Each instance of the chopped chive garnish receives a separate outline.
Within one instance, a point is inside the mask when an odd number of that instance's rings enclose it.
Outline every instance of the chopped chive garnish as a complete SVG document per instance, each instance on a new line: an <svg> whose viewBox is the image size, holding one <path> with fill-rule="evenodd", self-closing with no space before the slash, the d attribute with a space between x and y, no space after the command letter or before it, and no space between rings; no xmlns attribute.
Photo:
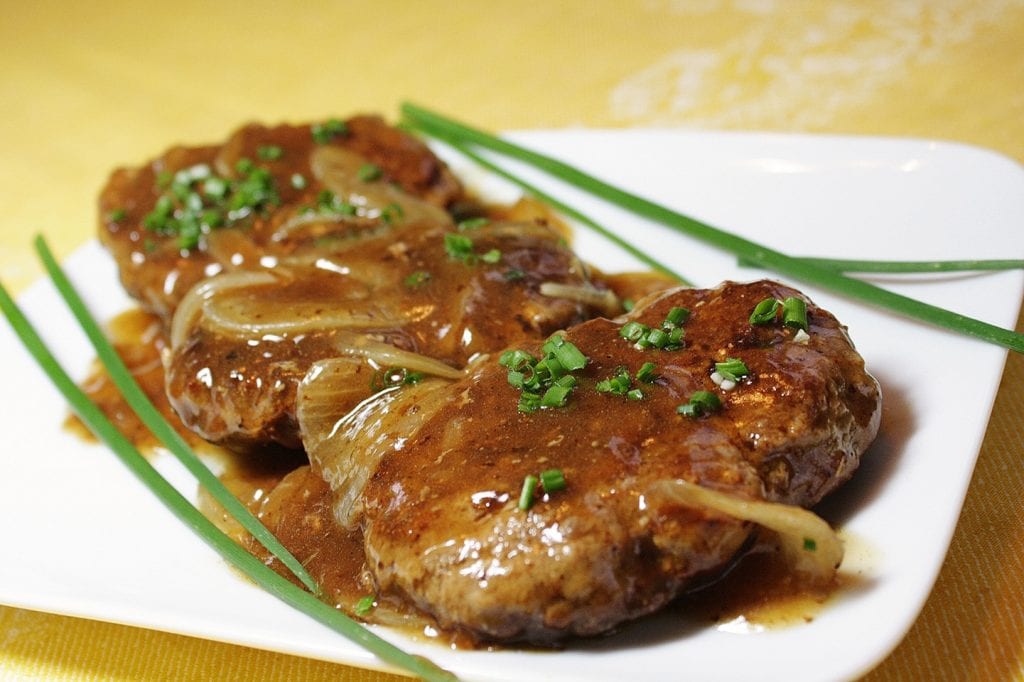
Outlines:
<svg viewBox="0 0 1024 682"><path fill-rule="evenodd" d="M681 415L693 418L701 417L716 411L721 408L721 402L715 394L708 391L696 391L691 396L688 403L678 406L676 411Z"/></svg>
<svg viewBox="0 0 1024 682"><path fill-rule="evenodd" d="M644 399L644 394L640 388L635 388L630 390L626 392L626 397L631 400L638 401Z"/></svg>
<svg viewBox="0 0 1024 682"><path fill-rule="evenodd" d="M605 393L610 393L616 395L626 395L633 385L628 371L625 366L620 366L615 371L614 375L608 379L604 380L598 382L595 387L598 392Z"/></svg>
<svg viewBox="0 0 1024 682"><path fill-rule="evenodd" d="M520 350L511 350L503 353L499 359L499 364L508 368L518 370L534 362L535 358L527 352Z"/></svg>
<svg viewBox="0 0 1024 682"><path fill-rule="evenodd" d="M391 368L377 370L371 378L370 385L371 389L375 391L379 391L389 388L399 386L416 384L423 380L424 376L423 372L414 372L402 367L389 367Z"/></svg>
<svg viewBox="0 0 1024 682"><path fill-rule="evenodd" d="M332 118L322 124L315 124L311 126L311 134L314 141L318 144L326 144L335 138L346 135L348 131L346 123L336 118Z"/></svg>
<svg viewBox="0 0 1024 682"><path fill-rule="evenodd" d="M534 500L534 496L539 480L537 476L532 475L528 475L524 478L518 502L518 508L523 511L527 511L533 506Z"/></svg>
<svg viewBox="0 0 1024 682"><path fill-rule="evenodd" d="M667 333L659 329L651 329L647 334L645 340L653 347L660 349L664 348L668 344L669 338Z"/></svg>
<svg viewBox="0 0 1024 682"><path fill-rule="evenodd" d="M372 595L366 595L356 602L353 608L355 615L362 617L370 613L375 607L376 598Z"/></svg>
<svg viewBox="0 0 1024 682"><path fill-rule="evenodd" d="M567 387L558 384L554 384L546 390L541 399L540 406L543 408L564 407L568 396L571 391L571 387Z"/></svg>
<svg viewBox="0 0 1024 682"><path fill-rule="evenodd" d="M327 189L323 189L317 193L317 205L320 212L345 216L353 216L358 212L355 206L344 201L333 192Z"/></svg>
<svg viewBox="0 0 1024 682"><path fill-rule="evenodd" d="M584 368L587 362L586 356L573 344L565 341L563 337L559 336L555 336L542 347L547 352L553 354L567 371L574 371Z"/></svg>
<svg viewBox="0 0 1024 682"><path fill-rule="evenodd" d="M503 274L504 278L508 281L517 281L523 279L526 273L521 270L517 269L508 269Z"/></svg>
<svg viewBox="0 0 1024 682"><path fill-rule="evenodd" d="M804 330L806 332L808 328L806 302L802 299L795 297L789 297L782 303L783 311L783 322L787 327Z"/></svg>
<svg viewBox="0 0 1024 682"><path fill-rule="evenodd" d="M636 379L643 383L653 383L657 377L655 373L656 365L652 362L645 362L636 373Z"/></svg>
<svg viewBox="0 0 1024 682"><path fill-rule="evenodd" d="M457 226L458 231L468 231L475 230L487 225L489 223L489 219L484 217L477 217L460 221Z"/></svg>
<svg viewBox="0 0 1024 682"><path fill-rule="evenodd" d="M446 253L450 258L467 262L473 257L473 241L469 238L457 233L446 233L444 236L444 244Z"/></svg>
<svg viewBox="0 0 1024 682"><path fill-rule="evenodd" d="M371 163L364 163L357 171L357 175L358 179L364 182L371 182L380 179L382 175L382 171L380 167Z"/></svg>
<svg viewBox="0 0 1024 682"><path fill-rule="evenodd" d="M110 222L116 223L124 220L127 215L126 210L122 208L118 208L110 211L107 215L107 220Z"/></svg>
<svg viewBox="0 0 1024 682"><path fill-rule="evenodd" d="M812 538L803 538L803 549L806 551L816 551L817 547L816 541Z"/></svg>
<svg viewBox="0 0 1024 682"><path fill-rule="evenodd" d="M688 320L690 313L686 308L678 307L673 307L666 316L664 326L670 326L674 327L684 323Z"/></svg>
<svg viewBox="0 0 1024 682"><path fill-rule="evenodd" d="M390 203L381 210L381 218L386 224L390 225L399 222L404 216L404 211L398 203Z"/></svg>
<svg viewBox="0 0 1024 682"><path fill-rule="evenodd" d="M274 187L272 175L266 169L258 168L248 159L242 158L235 165L241 178L234 180L216 176L208 164L196 164L173 173L169 184L155 202L152 210L142 218L145 229L167 236L177 236L179 248L187 250L197 247L202 236L215 229L236 224L279 204L280 200Z"/></svg>
<svg viewBox="0 0 1024 682"><path fill-rule="evenodd" d="M646 325L633 321L627 323L620 329L619 333L621 337L629 341L636 342L645 334L647 329Z"/></svg>
<svg viewBox="0 0 1024 682"><path fill-rule="evenodd" d="M523 413L531 413L538 410L564 407L576 383L576 378L570 373L581 369L587 364L587 358L576 346L559 335L553 335L542 347L543 357L539 360L526 351L512 350L504 352L497 362L508 370L507 376L508 384L521 391L517 410Z"/></svg>
<svg viewBox="0 0 1024 682"><path fill-rule="evenodd" d="M728 358L725 362L715 363L715 371L724 379L736 382L741 378L749 374L749 370L742 360L735 358Z"/></svg>
<svg viewBox="0 0 1024 682"><path fill-rule="evenodd" d="M499 262L501 258L501 251L495 248L496 249L491 249L480 256L480 259L484 262L490 264L495 264Z"/></svg>
<svg viewBox="0 0 1024 682"><path fill-rule="evenodd" d="M403 282L406 287L412 289L416 289L421 287L427 283L433 276L427 271L415 271L405 278Z"/></svg>
<svg viewBox="0 0 1024 682"><path fill-rule="evenodd" d="M209 198L215 200L223 199L227 195L230 186L227 180L219 177L213 177L207 179L203 184L203 193Z"/></svg>
<svg viewBox="0 0 1024 682"><path fill-rule="evenodd" d="M410 103L404 103L402 107L403 119L406 126L450 144L460 151L466 151L469 145L478 145L535 166L560 179L644 217L661 223L680 233L697 239L752 262L763 268L857 299L870 305L886 308L906 316L1003 346L1024 353L1024 335L897 294L860 280L854 279L812 263L793 258L765 246L707 224L604 182L595 177L556 159L522 147Z"/></svg>
<svg viewBox="0 0 1024 682"><path fill-rule="evenodd" d="M685 308L674 307L669 312L659 328L651 328L644 324L634 321L628 322L621 328L619 333L621 337L633 343L635 348L642 350L653 348L660 350L674 351L682 348L685 335L684 329L681 325L687 321L690 313Z"/></svg>
<svg viewBox="0 0 1024 682"><path fill-rule="evenodd" d="M308 185L306 178L302 174L298 173L293 173L290 178L290 183L293 188L299 190L305 189Z"/></svg>
<svg viewBox="0 0 1024 682"><path fill-rule="evenodd" d="M559 469L549 469L540 473L540 483L546 493L551 493L564 490L567 484L563 472Z"/></svg>
<svg viewBox="0 0 1024 682"><path fill-rule="evenodd" d="M255 169L255 165L251 159L243 157L235 163L235 171L240 175L248 175Z"/></svg>
<svg viewBox="0 0 1024 682"><path fill-rule="evenodd" d="M320 622L389 663L430 680L453 680L453 676L422 657L409 654L379 637L330 606L275 572L221 531L170 484L161 475L116 428L65 372L4 287L0 283L0 307L26 348L68 401L72 408L90 429L176 517L188 526L227 561L271 594ZM41 238L37 238L37 244L42 244Z"/></svg>
<svg viewBox="0 0 1024 682"><path fill-rule="evenodd" d="M542 396L531 391L523 390L517 405L518 412L528 414L538 411L541 407Z"/></svg>
<svg viewBox="0 0 1024 682"><path fill-rule="evenodd" d="M773 298L766 298L758 303L753 310L749 318L750 325L762 325L771 323L776 319L777 311L780 305L779 301Z"/></svg>
<svg viewBox="0 0 1024 682"><path fill-rule="evenodd" d="M257 150L258 157L263 160L277 160L283 158L283 150L280 146L274 145L265 145L259 147Z"/></svg>

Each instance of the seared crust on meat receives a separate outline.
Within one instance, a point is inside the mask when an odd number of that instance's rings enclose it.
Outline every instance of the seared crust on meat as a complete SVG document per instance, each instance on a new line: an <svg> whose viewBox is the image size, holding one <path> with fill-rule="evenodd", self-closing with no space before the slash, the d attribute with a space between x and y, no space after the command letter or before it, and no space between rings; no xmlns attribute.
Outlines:
<svg viewBox="0 0 1024 682"><path fill-rule="evenodd" d="M402 447L384 457L364 492L362 520L368 564L382 591L408 600L446 626L470 630L485 638L547 642L569 635L594 634L663 606L705 572L723 568L748 539L752 526L705 509L685 508L656 500L647 493L657 481L681 479L742 498L811 506L849 477L877 431L880 415L880 390L834 316L808 302L809 337L804 343L780 322L752 327L748 319L756 304L766 298L802 297L801 293L772 281L727 283L714 290L679 289L649 297L628 316L616 320L596 319L566 330L564 336L590 358L566 406L527 414L517 413L518 392L506 381L506 369L493 361L481 364L470 376L448 387L451 398ZM657 328L675 305L690 309L685 348L676 351L638 350L618 332L629 319ZM632 377L644 362L655 362L656 382L642 385L643 400L595 391L595 384L625 366ZM568 488L541 498L527 513L516 506L523 477L553 468L562 469ZM715 362L739 357L751 371L734 390L722 391L711 379ZM723 409L698 419L678 415L675 409L698 390L716 392Z"/></svg>

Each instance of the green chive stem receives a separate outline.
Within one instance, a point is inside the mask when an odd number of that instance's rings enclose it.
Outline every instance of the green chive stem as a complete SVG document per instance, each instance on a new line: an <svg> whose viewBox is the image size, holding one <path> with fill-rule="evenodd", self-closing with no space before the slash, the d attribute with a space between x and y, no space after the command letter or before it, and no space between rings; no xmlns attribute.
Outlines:
<svg viewBox="0 0 1024 682"><path fill-rule="evenodd" d="M518 508L523 511L527 511L533 506L534 500L534 495L539 481L538 477L531 474L524 477L524 479L518 502Z"/></svg>
<svg viewBox="0 0 1024 682"><path fill-rule="evenodd" d="M1004 259L958 260L908 261L857 260L834 259L815 257L796 257L797 260L842 273L867 273L900 274L961 272L998 271L1014 269L1024 269L1024 260ZM737 262L742 267L758 267L756 262L740 257Z"/></svg>
<svg viewBox="0 0 1024 682"><path fill-rule="evenodd" d="M236 543L204 516L154 468L89 399L62 368L5 288L0 283L0 308L27 349L82 420L161 501L167 508L227 561L277 598L294 607L379 657L383 661L426 679L441 682L455 679L453 675L422 657L404 652L306 591L282 577Z"/></svg>
<svg viewBox="0 0 1024 682"><path fill-rule="evenodd" d="M268 550L281 561L307 588L316 593L318 585L302 565L252 513L239 501L195 454L187 443L159 412L139 386L88 310L80 296L55 259L44 238L38 235L33 243L45 268L73 314L92 344L98 357L116 386L128 404L146 426L208 491L215 500Z"/></svg>
<svg viewBox="0 0 1024 682"><path fill-rule="evenodd" d="M641 216L661 223L682 234L699 240L795 280L819 286L830 291L940 327L971 336L1020 352L1024 352L1024 335L889 291L869 283L854 279L815 264L796 259L752 241L712 226L614 186L556 159L522 147L410 103L404 103L401 110L408 126L448 143L454 141L462 145L473 144L507 155L532 165L560 179Z"/></svg>

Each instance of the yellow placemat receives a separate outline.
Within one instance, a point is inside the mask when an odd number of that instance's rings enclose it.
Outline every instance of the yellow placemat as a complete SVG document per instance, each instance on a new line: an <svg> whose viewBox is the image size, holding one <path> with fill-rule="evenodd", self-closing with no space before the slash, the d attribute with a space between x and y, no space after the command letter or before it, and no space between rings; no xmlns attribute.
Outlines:
<svg viewBox="0 0 1024 682"><path fill-rule="evenodd" d="M112 166L140 161L174 142L217 140L243 120L306 120L364 109L394 115L399 101L411 98L493 129L574 126L684 125L692 127L912 135L977 143L1024 161L1024 1L789 2L784 0L652 0L641 2L355 2L296 6L264 1L204 3L188 0L175 3L6 3L0 23L0 198L0 279L19 290L40 274L29 247L30 234L44 230L62 256L92 236L94 195ZM871 675L871 679L1024 679L1024 519L1021 444L1024 440L1024 357L1010 360L956 536L935 590L905 642ZM0 678L160 680L164 679L367 680L390 679L378 673L172 635L0 607Z"/></svg>

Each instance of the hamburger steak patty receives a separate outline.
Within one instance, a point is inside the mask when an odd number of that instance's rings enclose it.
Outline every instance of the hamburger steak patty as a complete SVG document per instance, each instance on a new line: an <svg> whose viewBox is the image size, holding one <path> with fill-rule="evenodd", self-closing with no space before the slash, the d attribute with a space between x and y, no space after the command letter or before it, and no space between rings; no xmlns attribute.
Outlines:
<svg viewBox="0 0 1024 682"><path fill-rule="evenodd" d="M424 214L441 223L447 219L444 209L464 198L460 182L425 144L374 116L358 116L322 125L245 125L221 145L175 147L143 166L115 170L100 194L100 239L116 261L123 286L143 307L169 321L178 303L194 284L225 269L258 267L261 255L287 256L306 243L321 243L325 238L380 228L388 219L387 209L395 204L405 208L408 219ZM283 228L296 221L306 223L304 232ZM317 226L311 218L322 212L325 219ZM339 174L358 176L332 183Z"/></svg>
<svg viewBox="0 0 1024 682"><path fill-rule="evenodd" d="M361 492L358 521L364 534L367 565L382 594L412 603L447 627L467 629L486 639L548 642L572 635L591 635L660 608L706 573L722 570L745 544L756 526L708 509L671 502L655 493L656 483L678 479L742 499L811 506L850 477L879 428L881 392L834 316L808 302L809 338L799 337L780 320L753 326L748 319L756 304L767 298L803 297L799 292L768 280L748 284L726 283L713 290L678 289L648 297L631 314L614 320L595 319L567 329L562 335L589 357L564 407L518 413L519 394L495 356L475 366L466 378L433 390L447 393L441 402L423 390L398 389L381 402L381 427L372 427L372 405L357 420L363 430L346 435L351 457L326 458L311 449L314 467L336 488L349 472L336 470L378 448L386 450ZM689 309L684 349L639 350L619 333L628 320L657 328L675 306ZM516 506L525 477L551 468L563 471L566 488L540 497L527 512ZM625 369L632 378L646 361L656 363L654 383L632 382L642 390L642 400L595 390L597 383ZM716 362L739 357L750 370L733 390L722 390L711 378ZM696 391L712 391L722 401L720 410L694 418L676 412ZM541 356L536 343L526 350Z"/></svg>

